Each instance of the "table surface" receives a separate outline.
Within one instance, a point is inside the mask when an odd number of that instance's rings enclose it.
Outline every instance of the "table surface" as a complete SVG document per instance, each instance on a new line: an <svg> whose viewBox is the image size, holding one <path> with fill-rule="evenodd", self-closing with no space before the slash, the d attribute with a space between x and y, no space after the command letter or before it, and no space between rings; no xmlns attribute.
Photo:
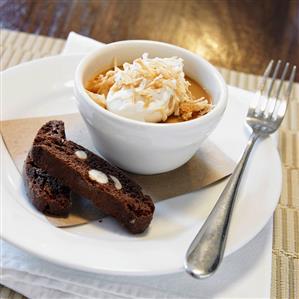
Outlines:
<svg viewBox="0 0 299 299"><path fill-rule="evenodd" d="M32 0L0 0L0 13L1 27L9 29L22 31L60 38L66 38L68 34L72 30L92 37L106 43L127 39L149 39L163 41L181 46L200 54L214 64L218 66L250 73L260 74L271 58L287 60L299 64L299 0L254 0L248 1L210 0L197 1L189 0L182 1L152 0L145 1L131 0L91 0L87 1L47 0L40 1ZM299 81L299 71L295 80Z"/></svg>

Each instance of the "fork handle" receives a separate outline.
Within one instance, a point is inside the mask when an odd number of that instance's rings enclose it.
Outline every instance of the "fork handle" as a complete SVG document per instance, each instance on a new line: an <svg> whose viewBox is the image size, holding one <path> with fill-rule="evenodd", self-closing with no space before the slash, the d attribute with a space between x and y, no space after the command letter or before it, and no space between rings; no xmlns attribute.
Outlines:
<svg viewBox="0 0 299 299"><path fill-rule="evenodd" d="M231 218L234 204L239 184L251 151L255 143L259 136L254 133L252 133L241 159L240 160L230 178L225 188L221 194L216 204L190 246L187 252L185 262L185 270L195 278L204 278L213 274L218 267L223 257L224 252Z"/></svg>

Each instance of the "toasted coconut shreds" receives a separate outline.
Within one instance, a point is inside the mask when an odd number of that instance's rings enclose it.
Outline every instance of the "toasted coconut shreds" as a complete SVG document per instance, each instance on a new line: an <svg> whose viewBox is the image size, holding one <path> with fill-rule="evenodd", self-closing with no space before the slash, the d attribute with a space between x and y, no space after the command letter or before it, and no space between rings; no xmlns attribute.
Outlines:
<svg viewBox="0 0 299 299"><path fill-rule="evenodd" d="M114 57L113 60L114 70L116 70L118 66L117 59L117 57Z"/></svg>
<svg viewBox="0 0 299 299"><path fill-rule="evenodd" d="M115 81L114 77L115 75L115 71L109 70L105 75L101 74L97 75L94 79L87 82L86 89L91 92L94 93L102 95L106 96L104 97L106 98L111 87L114 85Z"/></svg>
<svg viewBox="0 0 299 299"><path fill-rule="evenodd" d="M199 100L192 102L184 102L180 103L179 108L179 114L183 120L189 120L206 114L211 110L211 106L206 99L202 99L200 102Z"/></svg>
<svg viewBox="0 0 299 299"><path fill-rule="evenodd" d="M152 100L152 95L153 90L159 90L163 88L168 88L173 91L173 95L169 103L169 107L174 107L173 114L183 120L188 120L206 114L213 108L206 98L194 99L189 89L190 83L185 78L183 70L183 63L182 59L176 57L166 58L148 58L147 54L143 54L142 58L135 59L132 64L124 63L122 67L117 67L117 61L115 57L114 62L114 69L109 71L104 74L100 74L88 82L86 88L90 92L90 96L101 106L106 107L105 100L110 90L114 92L124 89L130 89L134 90L133 102L136 103L138 95L138 100L143 100L145 108L149 107ZM163 122L168 118L165 112L161 111ZM99 94L102 97L94 97Z"/></svg>

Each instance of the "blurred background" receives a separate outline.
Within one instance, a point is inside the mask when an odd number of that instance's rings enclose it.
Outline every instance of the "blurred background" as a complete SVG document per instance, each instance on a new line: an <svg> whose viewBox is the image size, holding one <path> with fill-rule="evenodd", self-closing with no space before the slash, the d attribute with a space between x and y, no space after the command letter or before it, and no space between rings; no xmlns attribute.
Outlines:
<svg viewBox="0 0 299 299"><path fill-rule="evenodd" d="M184 47L200 54L214 64L218 66L245 72L261 73L270 58L288 60L294 64L299 62L299 0L198 0L91 0L0 0L0 12L1 28L16 30L61 38L66 38L70 31L74 31L96 39L105 43L127 39L149 39L163 41ZM297 82L299 79L299 72L297 72Z"/></svg>

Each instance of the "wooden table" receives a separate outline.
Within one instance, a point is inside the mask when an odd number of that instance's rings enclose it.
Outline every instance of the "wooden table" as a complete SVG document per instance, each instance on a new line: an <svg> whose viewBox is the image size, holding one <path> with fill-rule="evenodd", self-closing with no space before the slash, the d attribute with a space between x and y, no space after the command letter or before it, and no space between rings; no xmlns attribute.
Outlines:
<svg viewBox="0 0 299 299"><path fill-rule="evenodd" d="M288 60L293 63L299 63L299 0L257 0L253 1L245 0L234 1L224 0L182 1L152 0L148 1L128 0L92 0L88 1L78 0L73 1L63 0L0 0L0 13L1 25L5 28L56 37L66 38L70 30L90 36L106 43L119 40L130 39L149 39L169 42L189 49L203 56L215 65L240 71L260 74L270 58ZM299 81L299 72L297 72L297 81Z"/></svg>

